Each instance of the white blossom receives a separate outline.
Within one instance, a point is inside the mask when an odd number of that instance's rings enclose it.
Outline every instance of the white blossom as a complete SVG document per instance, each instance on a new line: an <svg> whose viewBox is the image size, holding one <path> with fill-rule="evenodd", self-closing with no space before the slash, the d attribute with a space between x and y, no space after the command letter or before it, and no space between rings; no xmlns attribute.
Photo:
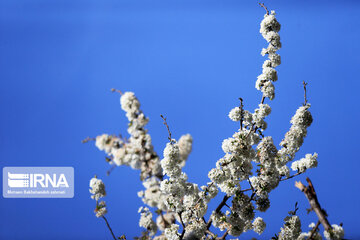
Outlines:
<svg viewBox="0 0 360 240"><path fill-rule="evenodd" d="M120 101L121 107L125 112L129 112L133 113L137 111L138 111L139 107L140 107L140 103L133 92L126 92L121 96Z"/></svg>
<svg viewBox="0 0 360 240"><path fill-rule="evenodd" d="M228 117L229 115L229 118L233 121L240 121L241 117L242 111L240 107L236 107L234 108L230 111Z"/></svg>
<svg viewBox="0 0 360 240"><path fill-rule="evenodd" d="M317 161L318 154L316 153L312 154L306 154L305 157L297 161L294 161L291 166L292 170L295 171L301 172L301 173L306 171L307 169L317 167L318 162Z"/></svg>
<svg viewBox="0 0 360 240"><path fill-rule="evenodd" d="M172 224L170 227L165 229L164 233L167 239L170 240L178 240L180 239L180 235L178 233L179 225L175 224Z"/></svg>
<svg viewBox="0 0 360 240"><path fill-rule="evenodd" d="M101 179L98 179L96 176L90 180L90 188L89 190L92 195L91 196L92 199L96 200L96 207L94 211L96 215L96 217L103 217L107 212L106 204L105 201L100 201L102 202L98 203L99 199L106 196L105 186Z"/></svg>
<svg viewBox="0 0 360 240"><path fill-rule="evenodd" d="M95 177L90 180L90 186L91 190L90 188L89 190L92 195L91 198L96 200L96 201L105 196L106 196L105 186L102 180Z"/></svg>
<svg viewBox="0 0 360 240"><path fill-rule="evenodd" d="M180 166L182 167L184 166L187 159L192 150L192 145L193 139L191 135L190 134L186 134L186 135L181 136L179 140L178 141L179 148L180 162L181 160Z"/></svg>
<svg viewBox="0 0 360 240"><path fill-rule="evenodd" d="M310 108L310 104L300 107L290 121L292 125L289 131L285 135L285 137L279 145L283 147L278 151L279 158L283 165L290 161L294 159L296 152L300 149L307 134L307 129L311 124L313 119L311 113L307 110Z"/></svg>
<svg viewBox="0 0 360 240"><path fill-rule="evenodd" d="M102 134L102 135L96 137L96 139L95 143L96 147L98 147L99 150L104 151L107 153L110 153L113 146L112 144L113 142L112 136L110 136L106 134Z"/></svg>
<svg viewBox="0 0 360 240"><path fill-rule="evenodd" d="M266 227L266 224L261 217L256 217L258 218L255 218L252 224L253 226L253 231L259 234L260 235L262 234Z"/></svg>
<svg viewBox="0 0 360 240"><path fill-rule="evenodd" d="M341 226L334 224L333 223L332 228L330 231L324 231L324 237L328 240L339 240L343 239L344 235L344 230Z"/></svg>
<svg viewBox="0 0 360 240"><path fill-rule="evenodd" d="M280 231L278 239L281 240L293 240L298 238L301 233L301 224L300 220L298 216L294 215L295 216L289 216L285 218L285 222L283 226Z"/></svg>
<svg viewBox="0 0 360 240"><path fill-rule="evenodd" d="M101 201L96 207L95 211L96 215L96 217L103 217L107 212L107 210L105 201Z"/></svg>
<svg viewBox="0 0 360 240"><path fill-rule="evenodd" d="M155 222L154 222L152 218L152 214L147 207L140 207L138 211L140 214L139 226L145 228L148 232L149 230L149 235L152 236L156 234L157 230L157 226Z"/></svg>
<svg viewBox="0 0 360 240"><path fill-rule="evenodd" d="M164 231L167 227L171 226L171 224L175 223L175 213L171 212L167 212L167 213L159 215L156 220L156 222L157 226L160 231Z"/></svg>

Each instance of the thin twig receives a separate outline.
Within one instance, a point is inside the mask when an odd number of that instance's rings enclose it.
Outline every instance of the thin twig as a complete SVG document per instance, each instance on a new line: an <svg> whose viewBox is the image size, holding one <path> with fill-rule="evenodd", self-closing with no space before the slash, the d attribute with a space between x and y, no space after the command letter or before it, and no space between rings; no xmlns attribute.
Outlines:
<svg viewBox="0 0 360 240"><path fill-rule="evenodd" d="M118 90L114 88L109 89L112 91L110 92L116 92L120 94L121 95L123 95L122 91Z"/></svg>
<svg viewBox="0 0 360 240"><path fill-rule="evenodd" d="M269 12L267 8L264 4L265 3L260 3L258 4L266 10L266 14L269 15Z"/></svg>
<svg viewBox="0 0 360 240"><path fill-rule="evenodd" d="M240 192L244 193L243 192L251 191L253 189L249 188L247 189L241 190Z"/></svg>
<svg viewBox="0 0 360 240"><path fill-rule="evenodd" d="M106 224L112 235L114 240L116 240L116 238L108 222L108 221L105 216L101 217L105 220Z"/></svg>
<svg viewBox="0 0 360 240"><path fill-rule="evenodd" d="M308 240L312 240L314 235L316 232L318 228L321 223L322 222L318 221L314 228L312 230L308 239Z"/></svg>
<svg viewBox="0 0 360 240"><path fill-rule="evenodd" d="M295 174L283 179L280 179L280 181L284 181L290 179L299 175L305 172L299 172Z"/></svg>
<svg viewBox="0 0 360 240"><path fill-rule="evenodd" d="M92 138L88 137L86 138L81 141L82 143L86 143L90 141L96 141L96 138Z"/></svg>
<svg viewBox="0 0 360 240"><path fill-rule="evenodd" d="M304 95L304 106L307 105L307 90L306 86L309 84L307 83L304 81L303 81Z"/></svg>
<svg viewBox="0 0 360 240"><path fill-rule="evenodd" d="M163 123L166 127L169 135L168 138L170 142L170 144L173 144L173 141L171 136L171 132L167 123L166 118L162 115L159 116L163 119L164 122Z"/></svg>
<svg viewBox="0 0 360 240"><path fill-rule="evenodd" d="M111 173L116 167L115 163L114 165L112 165L110 169L106 172L106 173L108 177Z"/></svg>

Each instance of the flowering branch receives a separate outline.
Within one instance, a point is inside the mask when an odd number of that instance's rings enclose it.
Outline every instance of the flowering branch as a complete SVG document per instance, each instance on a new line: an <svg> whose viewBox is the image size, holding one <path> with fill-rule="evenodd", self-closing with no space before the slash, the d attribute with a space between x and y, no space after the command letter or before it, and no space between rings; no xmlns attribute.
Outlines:
<svg viewBox="0 0 360 240"><path fill-rule="evenodd" d="M151 210L146 207L139 208L140 218L139 225L146 229L141 238L175 240L209 238L223 240L229 235L236 237L249 230L262 234L266 226L264 220L256 215L258 211L265 212L270 206L269 194L282 182L304 173L307 169L317 167L317 153L307 155L302 159L294 161L295 156L301 147L307 134L307 129L311 124L313 119L309 110L310 106L307 100L306 84L303 80L304 94L304 101L290 121L291 127L280 144L281 148L277 148L272 137L264 135L267 125L265 119L271 112L270 104L264 104L266 98L272 101L275 97L275 87L273 83L278 80L276 67L281 64L281 57L277 52L281 47L279 31L281 26L276 17L275 11L270 12L262 2L258 4L267 11L260 25L260 33L267 42L267 47L262 49L261 55L267 57L262 66L262 72L257 78L255 86L262 94L260 103L253 113L244 109L243 99L239 98L240 104L229 112L229 118L241 126L233 135L222 142L223 157L216 162L216 166L208 174L210 181L203 187L189 181L183 167L192 149L192 138L190 134L183 135L179 140L172 139L170 128L164 116L160 115L167 129L169 142L164 149L162 158L155 152L150 135L145 127L149 120L141 110L139 101L133 92L122 92L114 88L110 91L119 93L121 107L125 112L129 122L127 130L130 136L128 140L114 135L103 134L95 138L87 138L83 142L94 140L97 147L106 153L107 162L111 165L110 173L116 166L125 165L141 170L140 178L145 189L137 194L147 206L153 207L158 216L155 222ZM321 209L311 182L308 188L299 182L295 185L305 193L313 209L318 215L319 220L325 227L324 235L328 239L341 239L343 232L342 226L330 225L325 212ZM301 233L301 223L296 213L297 205L291 215L286 217L284 226L279 234L279 239L296 239L301 234L315 238L319 235L317 226L308 233ZM98 203L98 200L106 195L103 182L95 177L90 182L92 196L97 202L95 214L104 219L112 235L116 239L105 216L107 212L105 202ZM220 191L226 194L213 212L207 223L204 217L208 209L209 203ZM212 225L224 232L223 236L218 237L209 230ZM251 188L242 189L242 184L247 181ZM295 174L290 175L289 162ZM228 207L230 211L222 212L224 206ZM161 235L155 236L160 229ZM227 202L231 198L231 204Z"/></svg>

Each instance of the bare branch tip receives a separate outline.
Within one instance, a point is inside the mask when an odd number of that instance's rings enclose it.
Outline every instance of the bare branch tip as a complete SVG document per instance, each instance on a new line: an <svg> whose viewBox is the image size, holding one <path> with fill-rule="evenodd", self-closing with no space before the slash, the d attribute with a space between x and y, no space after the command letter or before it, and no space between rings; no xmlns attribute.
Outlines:
<svg viewBox="0 0 360 240"><path fill-rule="evenodd" d="M162 118L164 122L163 123L166 127L169 135L168 138L170 142L170 144L173 144L174 143L171 136L171 132L166 120L166 116L165 118L161 113L160 117Z"/></svg>
<svg viewBox="0 0 360 240"><path fill-rule="evenodd" d="M304 105L303 103L304 106L307 105L308 101L307 100L307 87L308 83L304 81L303 81L304 95Z"/></svg>
<svg viewBox="0 0 360 240"><path fill-rule="evenodd" d="M266 10L266 14L269 15L269 11L265 5L263 4L265 3L260 3L258 4Z"/></svg>
<svg viewBox="0 0 360 240"><path fill-rule="evenodd" d="M81 141L82 143L86 143L90 141L94 141L97 139L88 137L86 138Z"/></svg>
<svg viewBox="0 0 360 240"><path fill-rule="evenodd" d="M123 95L122 91L119 90L114 88L111 88L110 91L112 92L116 92L120 94L121 95Z"/></svg>

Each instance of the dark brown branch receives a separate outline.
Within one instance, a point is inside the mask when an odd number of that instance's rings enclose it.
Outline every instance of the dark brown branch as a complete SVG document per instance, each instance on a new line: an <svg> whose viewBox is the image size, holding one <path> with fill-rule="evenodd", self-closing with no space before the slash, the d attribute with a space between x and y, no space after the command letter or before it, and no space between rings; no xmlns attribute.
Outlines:
<svg viewBox="0 0 360 240"><path fill-rule="evenodd" d="M173 141L171 136L171 132L167 123L166 118L162 115L159 116L163 119L164 122L163 123L166 127L169 135L168 138L170 142L170 144L173 144Z"/></svg>
<svg viewBox="0 0 360 240"><path fill-rule="evenodd" d="M322 222L318 221L314 228L312 230L308 239L309 240L313 240L314 235L316 232L318 228L321 223Z"/></svg>
<svg viewBox="0 0 360 240"><path fill-rule="evenodd" d="M228 228L224 234L222 234L224 235L219 238L216 239L221 240L227 239L226 238L226 237L229 233L229 229Z"/></svg>
<svg viewBox="0 0 360 240"><path fill-rule="evenodd" d="M180 235L180 240L182 240L184 236L186 230L185 229L185 225L183 221L181 216L181 212L179 213L178 214L180 221L181 224L183 229L182 230L181 237Z"/></svg>
<svg viewBox="0 0 360 240"><path fill-rule="evenodd" d="M116 240L116 238L107 220L105 216L101 217L105 220L107 226L111 233L114 240Z"/></svg>
<svg viewBox="0 0 360 240"><path fill-rule="evenodd" d="M120 94L121 95L123 95L122 91L118 90L114 88L109 89L112 91L110 92L116 92Z"/></svg>
<svg viewBox="0 0 360 240"><path fill-rule="evenodd" d="M283 179L280 179L280 181L284 181L290 179L299 175L305 172L299 172L295 174L290 176Z"/></svg>
<svg viewBox="0 0 360 240"><path fill-rule="evenodd" d="M263 95L261 100L261 104L263 104L265 100L265 96Z"/></svg>
<svg viewBox="0 0 360 240"><path fill-rule="evenodd" d="M299 181L300 182L295 182L295 186L303 192L308 200L310 204L311 208L316 214L319 220L324 227L326 231L330 231L332 229L330 224L328 220L327 221L327 216L326 212L322 209L318 200L315 190L311 181L309 178L306 178L307 182L308 182L309 186L307 187Z"/></svg>
<svg viewBox="0 0 360 240"><path fill-rule="evenodd" d="M106 172L106 174L108 177L111 173L116 167L115 163L114 165L112 165L110 169Z"/></svg>
<svg viewBox="0 0 360 240"><path fill-rule="evenodd" d="M227 201L231 196L229 196L225 195L222 201L215 210L215 213L219 213L221 210L224 205L225 207L225 205ZM211 227L212 219L209 219L208 223L207 224L207 229L209 229Z"/></svg>
<svg viewBox="0 0 360 240"><path fill-rule="evenodd" d="M264 4L265 3L260 3L258 4L266 10L266 14L269 15L269 12L267 8Z"/></svg>
<svg viewBox="0 0 360 240"><path fill-rule="evenodd" d="M247 189L242 190L239 192L245 192L253 190L251 189L253 188L249 188Z"/></svg>
<svg viewBox="0 0 360 240"><path fill-rule="evenodd" d="M306 86L309 84L307 83L304 81L303 81L304 95L304 106L307 105L307 90Z"/></svg>

